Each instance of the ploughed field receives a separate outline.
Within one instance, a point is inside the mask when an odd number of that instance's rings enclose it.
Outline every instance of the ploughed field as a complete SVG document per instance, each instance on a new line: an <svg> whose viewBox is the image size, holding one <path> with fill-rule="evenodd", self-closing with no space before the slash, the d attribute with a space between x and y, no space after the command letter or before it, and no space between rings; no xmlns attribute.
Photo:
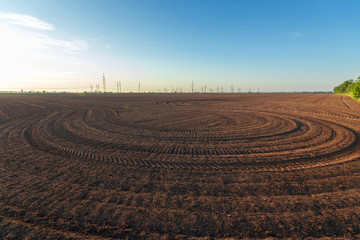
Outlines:
<svg viewBox="0 0 360 240"><path fill-rule="evenodd" d="M132 239L185 238L280 238L333 237L360 238L360 103L346 96L327 94L179 94L63 95L0 95L0 239L111 239L128 238Z"/></svg>

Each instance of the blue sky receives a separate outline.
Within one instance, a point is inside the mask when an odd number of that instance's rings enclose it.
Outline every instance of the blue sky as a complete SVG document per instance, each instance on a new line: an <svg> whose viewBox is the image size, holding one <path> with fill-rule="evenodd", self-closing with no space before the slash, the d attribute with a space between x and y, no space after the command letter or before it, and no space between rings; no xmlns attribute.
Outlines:
<svg viewBox="0 0 360 240"><path fill-rule="evenodd" d="M185 91L191 90L191 82L194 81L196 90L201 90L201 86L206 85L207 89L221 87L227 92L232 84L235 89L240 88L244 91L260 88L261 91L328 91L343 81L360 76L360 49L359 45L360 33L360 17L358 13L360 1L338 0L270 0L204 1L198 0L136 1L44 0L21 1L11 0L0 0L0 49L1 53L0 89L59 89L88 90L90 84L99 85L104 71L106 76L108 89L115 91L117 81L122 81L123 91L135 91L139 81L144 91L154 91L181 88Z"/></svg>

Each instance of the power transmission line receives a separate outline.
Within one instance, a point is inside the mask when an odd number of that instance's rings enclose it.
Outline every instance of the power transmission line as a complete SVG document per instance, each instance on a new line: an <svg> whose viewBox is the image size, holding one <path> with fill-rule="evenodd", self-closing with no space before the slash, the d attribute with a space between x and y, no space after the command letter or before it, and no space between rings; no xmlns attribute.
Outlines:
<svg viewBox="0 0 360 240"><path fill-rule="evenodd" d="M106 92L106 85L105 76L103 72L103 90L105 94Z"/></svg>

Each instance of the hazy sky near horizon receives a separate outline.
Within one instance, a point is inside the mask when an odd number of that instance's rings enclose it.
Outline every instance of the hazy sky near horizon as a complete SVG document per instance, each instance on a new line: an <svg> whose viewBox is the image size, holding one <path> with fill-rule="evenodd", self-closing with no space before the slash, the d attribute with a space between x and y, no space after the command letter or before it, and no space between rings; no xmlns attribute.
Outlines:
<svg viewBox="0 0 360 240"><path fill-rule="evenodd" d="M205 85L209 88L223 87L225 91L229 91L231 85L244 91L251 89L269 92L274 91L328 91L343 81L360 76L360 16L357 12L360 8L360 1L354 0L241 0L235 1L191 0L103 0L33 0L29 1L7 0L0 0L0 89L48 89L89 90L90 84L101 84L102 74L105 73L108 89L115 91L117 81L122 81L123 91L136 91L138 81L144 91L156 91L181 87L185 91L191 91L191 82L194 81L196 90L201 90L201 86Z"/></svg>

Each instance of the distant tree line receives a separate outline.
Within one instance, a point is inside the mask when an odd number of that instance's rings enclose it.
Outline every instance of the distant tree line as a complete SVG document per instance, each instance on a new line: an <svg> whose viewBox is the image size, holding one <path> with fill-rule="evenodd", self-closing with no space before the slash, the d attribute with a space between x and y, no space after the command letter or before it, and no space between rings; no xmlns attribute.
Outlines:
<svg viewBox="0 0 360 240"><path fill-rule="evenodd" d="M358 81L351 79L345 81L339 85L335 87L334 88L334 93L345 94L351 95L352 96L357 99L359 99L360 97L360 75L357 80Z"/></svg>

